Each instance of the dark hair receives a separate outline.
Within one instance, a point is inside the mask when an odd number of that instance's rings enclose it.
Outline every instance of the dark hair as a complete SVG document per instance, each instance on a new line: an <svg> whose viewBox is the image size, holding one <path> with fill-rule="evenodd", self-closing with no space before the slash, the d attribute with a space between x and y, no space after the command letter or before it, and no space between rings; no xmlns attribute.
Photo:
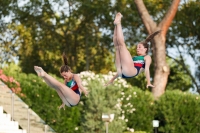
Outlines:
<svg viewBox="0 0 200 133"><path fill-rule="evenodd" d="M149 47L148 42L150 42L157 34L161 32L161 30L159 30L151 34L143 41L138 44L143 44L144 47L147 48L146 54L147 52L148 54Z"/></svg>
<svg viewBox="0 0 200 133"><path fill-rule="evenodd" d="M65 65L61 66L60 71L60 73L65 72L71 71L71 69L68 65L67 57L66 56L64 52L63 51L63 55L61 56L63 56L63 60L64 64Z"/></svg>

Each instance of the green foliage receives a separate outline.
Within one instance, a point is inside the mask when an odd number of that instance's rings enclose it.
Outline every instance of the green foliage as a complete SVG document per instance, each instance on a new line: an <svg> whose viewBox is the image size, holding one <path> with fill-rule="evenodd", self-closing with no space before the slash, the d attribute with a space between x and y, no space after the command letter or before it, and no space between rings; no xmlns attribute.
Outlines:
<svg viewBox="0 0 200 133"><path fill-rule="evenodd" d="M170 6L171 6L172 2L173 1L167 0L155 0L157 1L153 0L143 0L145 4L145 5L147 8L150 14L154 16L154 20L158 22L162 21L161 20L165 15Z"/></svg>
<svg viewBox="0 0 200 133"><path fill-rule="evenodd" d="M148 133L150 132L140 131L134 131L134 133ZM125 133L133 133L131 132L122 132Z"/></svg>
<svg viewBox="0 0 200 133"><path fill-rule="evenodd" d="M155 110L154 100L153 97L150 92L146 91L145 92L135 87L131 87L133 88L130 88L124 92L121 93L122 105L122 110L123 108L122 114L124 114L125 118L124 118L127 123L127 127L132 128L136 131L146 131L151 132L152 130L152 123L151 123L154 118Z"/></svg>
<svg viewBox="0 0 200 133"><path fill-rule="evenodd" d="M184 93L180 91L167 91L163 96L162 95L158 101L156 101L156 111L155 118L159 120L160 121L159 132L168 133L174 132L175 133L181 132L182 133L196 133L200 132L200 121L199 117L200 111L199 105L200 107L200 98L198 95L194 95L184 92Z"/></svg>
<svg viewBox="0 0 200 133"><path fill-rule="evenodd" d="M133 78L130 78L126 79L127 82L131 84L131 85L139 88L144 91L147 89L146 86L147 85L146 78L144 74L145 73L142 73L137 76Z"/></svg>
<svg viewBox="0 0 200 133"><path fill-rule="evenodd" d="M190 77L185 69L179 64L175 62L171 59L169 59L168 62L170 69L170 73L168 78L168 82L167 85L166 90L173 90L177 89L183 91L188 91L192 86L192 80L191 82ZM174 81L178 83L179 84L175 84ZM189 70L189 65L188 68Z"/></svg>
<svg viewBox="0 0 200 133"><path fill-rule="evenodd" d="M139 131L137 131L135 132L133 133L149 133L151 132Z"/></svg>
<svg viewBox="0 0 200 133"><path fill-rule="evenodd" d="M193 88L198 89L196 90L200 92L199 83L199 78L200 76L197 75L193 75L191 71L187 69L187 64L189 64L195 72L195 74L199 71L198 67L200 66L199 61L200 56L196 53L199 53L200 47L200 20L199 13L200 1L198 0L190 0L188 1L182 1L178 11L170 28L168 34L168 38L166 41L167 45L166 46L171 49L166 50L168 51L168 55L174 58L176 58L174 60L184 68L180 71L186 71L190 78L193 84ZM172 48L176 50L176 57L172 56L172 51L171 53Z"/></svg>
<svg viewBox="0 0 200 133"><path fill-rule="evenodd" d="M160 133L169 133L173 132L178 133L196 133L200 132L199 118L200 110L200 98L198 95L194 95L176 90L170 90L170 89L157 100L154 100L150 92L141 90L140 88L134 87L130 87L125 81L120 78L118 78L114 84L107 87L103 86L105 82L102 75L96 75L90 72L80 74L84 84L87 83L87 87L90 92L88 98L82 95L80 104L78 106L64 110L58 110L57 107L62 103L55 91L47 86L43 81L43 80L34 74L23 74L17 66L11 66L4 69L6 75L10 76L12 75L21 85L22 91L27 97L21 97L38 115L58 133L68 132L71 133L78 133L82 132L87 133L105 132L105 126L101 117L102 113L115 113L115 118L109 125L109 132L123 132L130 133L133 131L140 133L149 133L153 131L152 120L156 119L160 121L158 129ZM60 81L63 79L53 76ZM110 77L109 74L106 79Z"/></svg>
<svg viewBox="0 0 200 133"><path fill-rule="evenodd" d="M119 107L117 107L117 100L121 91L122 90L118 87L113 85L112 86L104 87L101 82L96 80L92 80L89 84L88 87L90 91L89 96L85 101L84 104L83 109L84 109L82 114L84 114L82 117L83 120L81 124L83 129L82 132L85 133L90 133L105 132L105 128L104 124L105 124L102 120L102 115L103 113L110 114L115 114L115 116L113 122L109 123L109 132L113 132L114 133L118 132L122 132L126 126L124 120L120 119L121 111Z"/></svg>
<svg viewBox="0 0 200 133"><path fill-rule="evenodd" d="M136 131L142 130L143 131L150 132L153 130L152 123L152 119L156 119L160 121L158 129L160 133L170 133L172 132L177 133L181 132L182 133L198 133L200 130L199 126L200 120L199 121L200 107L199 109L200 102L200 98L198 95L194 95L189 93L178 91L179 90L173 91L168 91L157 100L155 101L153 100L151 95L147 92L143 93L145 92L139 93L142 91L137 91L137 89L129 89L129 91L125 92L123 101L124 102L122 108L125 115L125 119L129 120L127 121L127 127L132 128Z"/></svg>
<svg viewBox="0 0 200 133"><path fill-rule="evenodd" d="M85 70L92 70L98 72L106 73L109 71L105 67L109 67L111 71L115 67L110 67L112 59L113 58L109 50L110 49L111 39L110 34L103 34L100 28L107 29L108 25L111 25L110 21L113 21L110 14L109 5L110 1L105 0L103 1L98 1L91 3L91 1L78 1L70 2L72 1L61 2L57 0L53 1L41 1L37 0L33 1L25 2L20 6L12 10L15 14L12 22L16 21L21 22L17 24L13 23L13 27L15 27L11 29L16 32L14 32L13 36L17 36L20 41L18 44L18 55L20 58L20 63L23 72L29 73L33 73L35 71L30 67L35 65L42 66L46 71L58 74L57 71L62 64L61 55L64 51L67 53L69 64L74 72L79 72ZM63 8L55 9L56 5ZM104 6L100 5L104 2ZM34 10L37 9L37 12ZM68 4L70 5L68 8Z"/></svg>
<svg viewBox="0 0 200 133"><path fill-rule="evenodd" d="M141 23L141 19L138 19L136 8L132 1L122 1L122 5L120 8L121 1L114 2L106 0L96 1L80 1L82 0L61 2L59 0L51 1L44 1L34 0L36 1L25 2L18 7L17 1L13 1L9 3L15 5L11 10L14 14L11 22L13 22L9 28L10 30L10 38L15 38L14 43L16 44L9 51L17 49L17 55L12 55L19 57L20 65L23 72L29 73L34 72L31 66L37 65L43 67L46 71L60 75L56 72L62 64L61 55L64 50L67 53L69 64L74 72L80 72L84 70L91 70L95 72L107 73L110 70L114 70L113 59L113 47L112 38L114 25L113 24L114 16L117 11L121 11L125 14L129 14L123 23L124 28L126 31L126 42L129 46L133 45L133 39L142 41L137 36L141 37L141 35L136 35L137 31L135 30ZM63 7L58 9L54 7ZM101 6L103 2L105 6ZM34 12L36 8L38 12ZM9 47L10 45L4 45Z"/></svg>

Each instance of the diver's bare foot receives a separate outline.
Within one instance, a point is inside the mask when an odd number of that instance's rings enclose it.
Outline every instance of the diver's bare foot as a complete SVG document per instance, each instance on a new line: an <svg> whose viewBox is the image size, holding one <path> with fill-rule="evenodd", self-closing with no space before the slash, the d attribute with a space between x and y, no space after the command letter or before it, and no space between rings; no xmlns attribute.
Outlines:
<svg viewBox="0 0 200 133"><path fill-rule="evenodd" d="M121 13L119 12L118 12L115 17L114 24L115 25L122 23L121 22L121 18L123 17Z"/></svg>
<svg viewBox="0 0 200 133"><path fill-rule="evenodd" d="M45 76L45 72L41 67L35 66L34 65L34 69L38 75L38 76L43 77Z"/></svg>

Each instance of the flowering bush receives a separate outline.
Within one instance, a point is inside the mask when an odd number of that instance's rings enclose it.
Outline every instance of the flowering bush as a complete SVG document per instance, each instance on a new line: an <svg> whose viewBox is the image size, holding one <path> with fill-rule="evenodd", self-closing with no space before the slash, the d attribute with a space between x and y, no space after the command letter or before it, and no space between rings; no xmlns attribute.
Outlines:
<svg viewBox="0 0 200 133"><path fill-rule="evenodd" d="M151 131L152 126L150 122L154 119L154 101L152 96L150 92L146 91L145 92L139 88L135 86L130 85L125 79L121 78L117 78L113 83L112 85L107 88L111 89L115 89L111 87L111 86L115 87L116 91L120 92L120 94L117 99L116 102L115 109L120 110L121 114L121 115L117 118L122 120L126 123L126 127L125 131L129 132L129 133L138 131L143 130L147 131ZM80 73L83 85L87 87L89 82L92 81L98 81L104 85L115 75L116 75L116 72L110 72L106 75L98 74L88 71L85 71ZM103 88L99 86L99 88Z"/></svg>
<svg viewBox="0 0 200 133"><path fill-rule="evenodd" d="M95 80L96 80L102 83L102 85L106 84L115 74L116 76L116 72L112 72L110 71L107 75L97 74L94 73L90 71L84 71L80 73L80 77L82 78L82 84L85 86L87 86L88 81ZM128 88L132 86L126 82L127 81L122 78L117 78L113 83L114 86L126 88Z"/></svg>
<svg viewBox="0 0 200 133"><path fill-rule="evenodd" d="M116 75L116 72L110 72L106 75L98 74L96 74L90 71L85 71L80 73L80 76L82 80L82 84L87 88L91 89L92 88L91 92L94 97L95 94L95 97L93 100L91 95L89 99L92 99L93 102L91 102L92 104L87 107L87 112L89 112L89 108L93 106L94 106L95 100L99 98L101 102L101 105L96 104L96 111L98 107L100 108L102 109L104 106L109 105L109 107L112 111L113 114L114 109L116 112L115 113L116 117L114 122L122 123L120 124L122 125L113 126L112 131L116 131L115 130L116 127L120 127L124 130L131 131L129 132L134 132L134 129L132 128L127 128L123 125L125 124L129 121L127 117L125 115L125 110L121 108L125 102L123 101L130 97L124 98L125 94L124 92L125 92L131 88L132 88L130 84L124 79L122 78L117 78L110 86L109 84L106 88L104 85L111 80L114 75ZM96 89L95 91L95 82L97 81L99 83ZM113 101L114 106L112 106L111 100L115 99L117 100ZM100 92L101 95L96 95L96 91ZM92 80L92 87L88 83L91 83ZM103 99L105 100L105 105L103 106L102 105L103 105L104 102ZM107 96L106 95L110 96L110 100ZM117 128L119 132L119 130L121 129ZM118 114L117 112L118 112L120 113ZM107 91L102 91L105 90ZM98 106L102 106L100 107Z"/></svg>
<svg viewBox="0 0 200 133"><path fill-rule="evenodd" d="M16 81L13 77L6 76L3 72L4 71L0 69L0 80L5 83L8 87L9 88L11 89L13 93L19 94L19 95L23 96L25 95L21 93L21 90L20 83Z"/></svg>
<svg viewBox="0 0 200 133"><path fill-rule="evenodd" d="M120 96L120 92L124 89L121 87L119 87L119 82L127 82L125 81L121 81L119 77L112 85L105 86L105 84L116 74L111 72L107 75L97 74L89 71L85 71L80 73L80 76L82 80L83 85L88 88L89 92L89 94L87 98L82 98L81 103L82 101L81 107L82 105L82 113L80 114L84 114L81 119L85 121L81 121L80 129L82 129L82 132L96 132L96 131L100 132L104 132L104 123L102 120L102 114L105 113L110 113L115 114L115 119L110 125L109 123L109 128L110 132L123 132L126 127L125 119L121 119L121 101L118 101L118 97Z"/></svg>
<svg viewBox="0 0 200 133"><path fill-rule="evenodd" d="M2 70L0 70L0 80L9 86L14 86L14 88L20 87L14 79L15 77L20 82L23 89L23 93L25 93L27 97L23 99L28 104L45 120L45 122L51 126L58 132L80 133L81 132L88 129L83 127L88 123L94 126L94 122L101 126L96 126L103 130L104 125L99 122L102 122L101 117L93 117L96 116L101 116L101 112L108 112L115 113L115 119L109 126L109 130L111 131L115 129L119 131L123 127L123 133L148 133L152 132L152 120L156 118L160 121L159 132L196 132L200 131L200 121L199 117L200 111L200 97L197 95L192 95L185 92L184 93L177 91L166 91L164 95L154 102L154 100L150 92L142 90L136 87L136 85L132 86L122 78L117 78L112 85L106 87L102 86L109 81L116 73L110 72L106 75L98 74L89 71L81 72L80 75L83 85L89 89L90 94L88 98L82 97L80 104L73 108L67 108L67 111L56 110L55 107L60 105L61 101L54 90L49 88L36 74L25 74L20 72L16 74L12 66L8 68L12 68L12 72L8 70L3 71L8 75L13 75L14 78L10 78L4 74ZM62 82L64 80L58 77L57 79ZM87 118L91 117L91 119L82 119L83 117ZM81 120L89 120L85 122ZM136 81L136 78L132 79ZM59 126L64 125L66 126Z"/></svg>

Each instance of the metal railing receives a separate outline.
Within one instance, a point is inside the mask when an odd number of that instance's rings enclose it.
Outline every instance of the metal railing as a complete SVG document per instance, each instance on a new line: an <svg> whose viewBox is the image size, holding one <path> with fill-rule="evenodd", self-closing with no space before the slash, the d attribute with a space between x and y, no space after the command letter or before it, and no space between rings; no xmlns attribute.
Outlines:
<svg viewBox="0 0 200 133"><path fill-rule="evenodd" d="M32 113L30 112L32 112L28 105L25 106L25 107L27 110L27 133L30 133L30 116ZM11 120L14 121L14 107L15 107L14 103L15 99L14 101L15 95L16 94L11 92ZM44 127L44 132L47 133L48 131L48 125L45 124Z"/></svg>
<svg viewBox="0 0 200 133"><path fill-rule="evenodd" d="M26 108L27 110L27 129L25 130L28 130L24 132L26 133L30 133L30 125L31 127L30 119L31 115L35 116L36 118L36 122L44 124L44 126L43 130L45 133L50 132L56 132L53 129L46 124L45 123L37 114L30 109L28 105L26 105L19 97L19 101L21 101L25 104L24 107L21 108ZM11 108L10 106L9 108L9 104L6 104L5 98L8 96L5 95L0 95L0 104L1 102L3 106L7 106L7 110L8 109L10 108L11 120L14 121L15 121L16 117L15 119L15 113L14 109L16 108L15 101L16 98L15 93L12 92L4 83L0 81L0 86L1 84L4 90L4 87L9 89L10 90L6 92L11 94L10 100L11 98Z"/></svg>

